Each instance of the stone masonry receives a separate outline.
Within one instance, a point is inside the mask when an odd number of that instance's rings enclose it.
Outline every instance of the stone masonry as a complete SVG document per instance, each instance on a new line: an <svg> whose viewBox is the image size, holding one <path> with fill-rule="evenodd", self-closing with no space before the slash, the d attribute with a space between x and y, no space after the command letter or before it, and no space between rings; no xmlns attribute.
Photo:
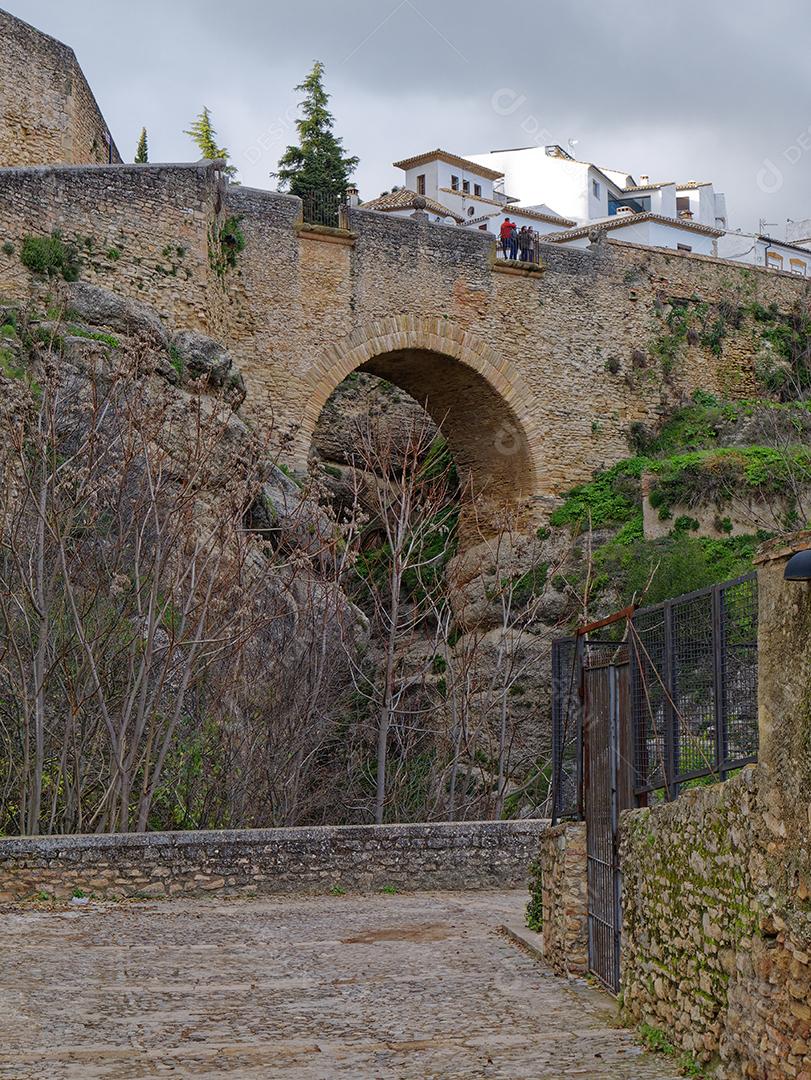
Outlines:
<svg viewBox="0 0 811 1080"><path fill-rule="evenodd" d="M562 823L548 829L542 835L535 867L540 880L543 929L543 951L545 959L558 974L583 975L588 968L587 864L586 853L586 827L584 823Z"/></svg>
<svg viewBox="0 0 811 1080"><path fill-rule="evenodd" d="M100 898L141 896L250 895L326 893L334 886L349 890L378 890L388 886L401 890L507 888L526 884L529 865L548 821L530 820L364 826L332 826L224 831L0 838L0 902L16 901L42 893L58 897L71 897L77 889Z"/></svg>
<svg viewBox="0 0 811 1080"><path fill-rule="evenodd" d="M726 782L684 792L677 802L650 810L628 811L622 817L620 858L623 880L622 994L626 1019L663 1028L674 1042L701 1062L718 1064L717 1076L724 1080L789 1078L811 1080L811 740L811 584L782 580L786 559L811 543L811 532L765 544L759 557L759 762Z"/></svg>
<svg viewBox="0 0 811 1080"><path fill-rule="evenodd" d="M121 161L106 124L72 49L4 11L0 12L0 167L40 164L96 164Z"/></svg>
<svg viewBox="0 0 811 1080"><path fill-rule="evenodd" d="M655 424L664 410L699 387L733 396L754 392L752 330L745 318L736 328L733 320L718 355L699 344L689 344L671 373L662 373L650 348L663 332L662 305L674 298L745 307L754 301L787 312L803 301L805 285L794 276L739 266L710 258L606 242L584 250L545 249L546 272L530 274L494 263L492 241L480 233L358 210L349 211L346 230L303 228L298 198L225 185L217 162L199 165L0 169L0 291L20 299L57 284L33 280L18 256L24 236L58 231L79 246L82 278L156 306L173 327L199 329L225 341L247 380L252 417L272 430L277 448L294 467L304 469L321 408L344 377L358 368L385 377L417 399L442 423L458 465L473 477L475 487L501 501L529 502L540 517L553 507L562 492L627 454L632 423ZM223 259L224 228L240 229L245 245L232 266Z"/></svg>

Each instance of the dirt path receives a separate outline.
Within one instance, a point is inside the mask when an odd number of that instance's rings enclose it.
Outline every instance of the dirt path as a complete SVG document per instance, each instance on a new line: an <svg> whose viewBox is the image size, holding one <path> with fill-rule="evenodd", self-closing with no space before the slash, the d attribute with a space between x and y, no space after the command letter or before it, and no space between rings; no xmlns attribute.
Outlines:
<svg viewBox="0 0 811 1080"><path fill-rule="evenodd" d="M669 1061L640 1053L629 1034L610 1026L611 1000L558 978L496 932L502 922L518 922L526 894L515 892L234 901L212 900L90 905L62 912L17 910L0 914L0 1079L132 1080L149 1077L363 1078L558 1080L565 1077L670 1080L676 1073Z"/></svg>

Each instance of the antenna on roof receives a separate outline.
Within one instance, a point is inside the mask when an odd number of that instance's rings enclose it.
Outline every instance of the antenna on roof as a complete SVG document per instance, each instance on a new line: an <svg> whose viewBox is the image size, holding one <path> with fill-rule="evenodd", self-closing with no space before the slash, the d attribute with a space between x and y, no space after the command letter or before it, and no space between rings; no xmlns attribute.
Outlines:
<svg viewBox="0 0 811 1080"><path fill-rule="evenodd" d="M572 152L579 143L579 140L576 138L571 138L567 140L567 144Z"/></svg>

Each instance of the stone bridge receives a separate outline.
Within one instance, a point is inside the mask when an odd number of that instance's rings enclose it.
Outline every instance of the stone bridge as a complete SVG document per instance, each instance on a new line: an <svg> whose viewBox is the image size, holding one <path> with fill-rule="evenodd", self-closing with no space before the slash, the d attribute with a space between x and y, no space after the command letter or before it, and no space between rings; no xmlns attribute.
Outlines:
<svg viewBox="0 0 811 1080"><path fill-rule="evenodd" d="M22 298L43 289L22 265L18 253L24 236L58 231L80 247L83 277L153 305L174 328L198 328L224 340L244 372L250 393L244 408L272 427L274 442L290 465L304 468L318 415L334 388L351 372L362 369L384 377L424 404L445 433L457 464L476 489L496 500L528 505L542 518L563 491L626 454L632 424L654 424L666 409L700 387L734 396L754 393L752 331L730 324L718 353L697 343L688 345L670 371L657 358L656 344L666 332L667 302L676 299L726 310L758 302L788 311L805 292L805 283L787 274L738 266L721 260L606 241L578 251L544 245L542 272L495 262L492 239L482 233L355 209L348 211L342 230L303 226L298 198L226 185L217 163L160 166L51 166L0 170L0 292ZM244 236L244 250L229 249L221 239L236 226Z"/></svg>

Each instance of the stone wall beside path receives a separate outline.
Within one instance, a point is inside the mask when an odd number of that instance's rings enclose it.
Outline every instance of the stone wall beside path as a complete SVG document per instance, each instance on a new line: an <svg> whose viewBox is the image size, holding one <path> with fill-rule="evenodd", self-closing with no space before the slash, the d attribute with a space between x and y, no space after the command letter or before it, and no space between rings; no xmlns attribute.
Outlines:
<svg viewBox="0 0 811 1080"><path fill-rule="evenodd" d="M189 895L318 894L337 886L347 890L377 890L389 887L402 891L522 887L527 883L530 865L548 821L536 820L352 826L326 826L270 829L0 838L0 902L14 902L43 893L57 897L70 897L79 889L100 898Z"/></svg>

